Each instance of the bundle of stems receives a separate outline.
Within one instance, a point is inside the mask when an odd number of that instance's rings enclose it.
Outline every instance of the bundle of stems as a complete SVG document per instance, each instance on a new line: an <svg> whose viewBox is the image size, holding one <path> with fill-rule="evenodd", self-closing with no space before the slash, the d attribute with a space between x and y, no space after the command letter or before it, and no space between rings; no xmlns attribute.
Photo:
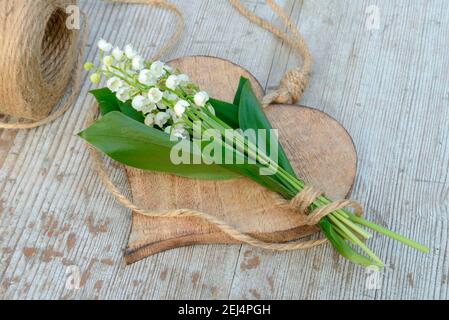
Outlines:
<svg viewBox="0 0 449 320"><path fill-rule="evenodd" d="M372 237L372 235L360 227L363 226L400 242L406 245L425 253L428 253L428 248L418 243L380 226L354 214L344 209L339 209L325 217L319 223L320 228L340 254L355 263L365 266L373 265L384 266L383 262L377 256L364 242ZM267 155L254 144L237 131L231 131L232 128L207 109L188 109L184 115L184 121L193 128L194 123L199 123L202 130L217 130L220 134L221 142L229 148L236 148L248 158L256 161L262 166L275 173L276 176L285 190L284 196L288 199L292 199L299 193L304 190L306 183L273 162L271 158ZM323 206L329 205L332 201L322 194L313 202L309 208L309 212L313 212L314 210ZM352 250L345 244L345 240L358 247L370 258L368 259ZM229 132L234 132L233 136L229 136ZM333 228L328 228L330 224Z"/></svg>

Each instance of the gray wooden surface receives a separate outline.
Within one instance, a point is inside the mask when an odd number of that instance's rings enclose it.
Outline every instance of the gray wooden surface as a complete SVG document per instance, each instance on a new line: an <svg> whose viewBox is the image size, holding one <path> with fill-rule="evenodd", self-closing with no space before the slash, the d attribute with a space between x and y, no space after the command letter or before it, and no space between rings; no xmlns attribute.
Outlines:
<svg viewBox="0 0 449 320"><path fill-rule="evenodd" d="M12 132L0 131L0 298L55 299L147 299L200 298L335 299L449 298L448 226L449 208L449 1L404 0L300 1L285 0L279 2L302 30L315 60L311 84L300 103L325 111L340 121L353 137L359 153L359 170L352 197L361 201L367 210L366 216L374 221L422 242L432 248L427 256L379 236L368 243L390 265L380 274L381 286L380 290L368 290L366 271L339 258L328 246L304 252L274 253L243 246L203 246L184 248L162 253L130 266L124 266L122 255L130 228L130 212L119 206L103 187L93 171L84 143L73 134L82 129L92 98L86 93L91 87L84 74L82 91L74 108L61 119L48 126L29 131ZM179 4L188 24L181 42L165 59L197 54L210 55L226 58L247 68L270 90L274 88L285 70L297 62L290 49L269 34L241 18L225 0L178 0ZM91 28L86 60L96 57L96 40L102 36L117 45L132 43L148 56L155 52L173 28L172 16L162 10L130 5L114 5L94 0L81 0L80 5L90 18ZM264 18L277 22L262 0L244 1L248 7ZM77 266L81 273L81 288L76 290L67 289L66 282L71 273L67 266ZM127 191L127 180L123 170L112 163L108 168L112 178ZM372 29L367 22L373 13L371 5L376 5L380 13L380 29Z"/></svg>

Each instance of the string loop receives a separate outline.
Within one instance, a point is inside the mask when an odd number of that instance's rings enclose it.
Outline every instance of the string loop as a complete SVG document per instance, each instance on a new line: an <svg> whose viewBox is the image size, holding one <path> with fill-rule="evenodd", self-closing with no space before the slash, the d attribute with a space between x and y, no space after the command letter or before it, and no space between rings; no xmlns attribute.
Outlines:
<svg viewBox="0 0 449 320"><path fill-rule="evenodd" d="M262 100L262 105L265 107L272 104L296 104L302 96L309 82L309 77L312 65L312 57L304 39L297 28L291 20L285 13L280 6L276 4L273 0L266 0L266 2L278 16L291 35L281 30L267 21L257 16L244 7L239 0L229 0L236 10L252 22L267 30L291 46L298 54L302 60L302 65L288 71L284 76L280 82L279 88L275 91L265 96Z"/></svg>

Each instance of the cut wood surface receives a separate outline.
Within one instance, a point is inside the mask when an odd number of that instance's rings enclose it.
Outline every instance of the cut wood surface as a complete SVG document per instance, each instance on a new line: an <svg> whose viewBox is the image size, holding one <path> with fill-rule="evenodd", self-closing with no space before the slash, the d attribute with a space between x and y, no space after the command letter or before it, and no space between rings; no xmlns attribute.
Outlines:
<svg viewBox="0 0 449 320"><path fill-rule="evenodd" d="M307 225L304 216L295 211L279 206L278 197L267 189L246 178L224 181L203 181L188 179L166 174L150 173L127 167L134 202L141 208L149 209L155 212L169 212L176 209L187 209L205 212L218 216L225 222L241 231L267 241L278 242L285 242L302 238L319 230ZM357 158L353 143L346 130L333 119L320 111L304 107L276 105L265 109L273 128L279 128L279 138L299 176L335 199L342 199L349 193L355 178ZM236 241L211 224L198 217L166 218L156 218L133 214L131 235L125 254L126 262L131 263L162 251L192 244L221 244L236 243ZM225 60L213 57L198 56L179 58L169 63L184 72L212 96L223 101L232 101L241 76L249 78L258 97L262 98L263 90L255 78L242 68Z"/></svg>
<svg viewBox="0 0 449 320"><path fill-rule="evenodd" d="M353 138L358 154L358 171L350 197L363 203L366 218L430 246L430 254L424 255L382 236L376 236L367 243L388 265L379 276L381 289L375 290L365 285L370 279L366 270L347 262L326 245L312 250L278 253L255 249L245 245L198 245L166 251L126 267L123 257L131 227L131 211L120 206L101 184L91 165L85 145L75 134L82 130L93 99L87 93L93 87L84 73L80 96L74 107L62 118L45 127L19 132L0 131L0 298L57 299L162 299L166 298L257 299L449 299L449 252L448 229L449 207L449 57L447 48L449 36L449 2L445 0L342 0L277 0L301 30L314 58L311 82L299 103L325 112L342 124ZM285 71L299 63L289 47L236 13L226 0L176 1L187 20L182 40L164 59L168 61L182 56L201 55L218 56L243 67L254 75L266 92L274 90ZM120 47L132 42L144 56L152 56L162 45L175 26L171 13L141 5L123 5L94 0L80 0L80 7L89 17L91 28L85 60L98 59L97 41L101 36ZM110 177L130 196L127 175L122 166L106 161ZM243 1L249 10L279 25L269 7L259 0ZM78 273L81 277L80 289L66 286L68 277ZM376 10L379 14L378 27L372 18Z"/></svg>

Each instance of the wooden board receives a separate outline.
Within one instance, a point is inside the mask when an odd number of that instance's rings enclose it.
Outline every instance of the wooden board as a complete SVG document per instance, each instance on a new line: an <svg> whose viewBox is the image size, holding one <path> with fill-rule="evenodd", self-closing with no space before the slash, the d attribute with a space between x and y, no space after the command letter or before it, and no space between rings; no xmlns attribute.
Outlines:
<svg viewBox="0 0 449 320"><path fill-rule="evenodd" d="M16 132L0 129L0 299L238 299L368 299L449 299L449 223L449 113L447 40L449 33L449 0L312 1L276 0L302 32L314 58L312 79L301 101L333 116L351 133L358 151L357 178L350 196L363 204L366 218L429 246L432 253L425 255L377 234L366 244L390 266L381 273L381 290L368 290L366 270L339 257L328 244L308 251L277 253L256 249L246 245L200 245L171 250L150 257L130 266L123 264L123 250L126 246L131 223L131 212L116 202L102 185L92 167L84 142L74 134L83 129L93 99L87 92L95 87L84 73L81 93L74 107L62 118L42 128ZM254 74L266 90L274 90L284 72L299 63L295 52L268 33L237 14L227 0L169 0L179 6L186 18L186 28L180 42L163 60L195 54L220 56L243 66ZM175 27L173 16L165 11L146 6L112 4L101 0L79 0L80 9L87 13L90 21L89 44L85 51L85 60L94 60L98 55L97 40L102 37L119 47L131 42L145 57L151 56L166 42L166 38ZM122 167L106 162L110 177L129 195L128 177ZM262 1L244 1L249 10L274 23L280 22ZM65 288L69 274L68 265L77 266L83 276L79 291ZM365 22L372 22L372 15L364 13L377 4L381 15L380 29L368 29Z"/></svg>
<svg viewBox="0 0 449 320"><path fill-rule="evenodd" d="M188 179L166 174L150 173L135 169L127 168L128 175L134 200L140 207L160 211L168 211L181 208L198 210L215 214L240 230L268 241L285 242L301 238L316 232L317 228L305 225L305 217L292 210L278 207L274 193L246 178L226 181L203 181ZM356 152L351 139L346 130L333 119L319 111L305 107L277 105L267 108L266 112L274 128L278 129L281 142L285 148L287 154L299 176L322 190L331 198L343 198L348 194L354 181L356 170ZM126 263L131 263L158 252L187 245L212 243L227 244L236 242L214 226L199 218L186 217L180 218L153 218L133 213L132 230L125 256ZM255 78L242 68L228 61L216 58L203 56L181 58L173 61L171 65L178 68L187 74L213 97L226 101L232 101L241 75L249 78L259 98L263 97L263 90ZM169 194L160 190L172 190Z"/></svg>

